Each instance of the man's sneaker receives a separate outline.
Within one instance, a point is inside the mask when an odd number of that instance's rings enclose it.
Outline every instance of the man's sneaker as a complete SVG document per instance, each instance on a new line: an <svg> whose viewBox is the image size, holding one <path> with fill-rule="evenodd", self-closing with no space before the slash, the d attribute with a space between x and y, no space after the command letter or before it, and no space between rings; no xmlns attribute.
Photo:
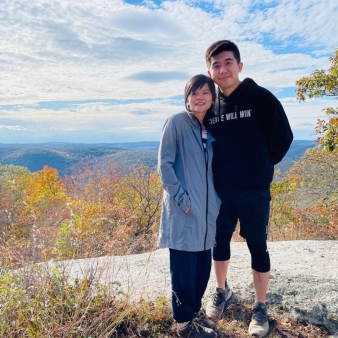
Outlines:
<svg viewBox="0 0 338 338"><path fill-rule="evenodd" d="M256 302L253 307L251 321L249 327L249 334L253 336L263 337L264 336L268 333L269 325L268 317L267 313L267 309L265 304L260 302Z"/></svg>
<svg viewBox="0 0 338 338"><path fill-rule="evenodd" d="M209 328L213 330L216 330L217 327L215 323L207 317L203 310L200 310L197 314L194 320L195 320L196 323L204 327Z"/></svg>
<svg viewBox="0 0 338 338"><path fill-rule="evenodd" d="M220 318L222 314L227 307L225 306L227 301L230 299L233 294L232 290L227 285L224 291L222 288L216 288L216 292L212 295L206 307L206 313L207 317L208 317L215 320Z"/></svg>
<svg viewBox="0 0 338 338"><path fill-rule="evenodd" d="M215 338L217 337L217 333L213 330L200 325L196 322L196 319L194 319L186 324L186 325L180 328L178 328L177 332L180 337L195 338Z"/></svg>

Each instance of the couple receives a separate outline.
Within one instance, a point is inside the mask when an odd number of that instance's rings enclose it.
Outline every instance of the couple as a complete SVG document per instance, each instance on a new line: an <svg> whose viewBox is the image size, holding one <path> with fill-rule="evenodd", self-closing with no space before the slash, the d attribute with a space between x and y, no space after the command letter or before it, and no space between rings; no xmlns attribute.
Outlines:
<svg viewBox="0 0 338 338"><path fill-rule="evenodd" d="M159 246L169 248L172 291L172 312L177 324L178 335L182 337L217 337L215 321L221 317L228 301L233 295L227 281L227 272L230 259L230 241L238 220L240 224L240 235L245 238L250 254L256 301L253 307L249 334L263 337L267 334L269 326L265 302L269 278L270 260L266 242L269 217L270 195L270 184L273 178L274 164L280 162L288 150L293 138L287 118L281 105L274 95L248 78L240 82L239 75L243 66L237 45L228 40L222 40L212 44L207 50L205 55L209 76L197 75L191 78L186 85L184 93L186 112L175 114L167 119L162 132L158 160L158 168L164 190L159 240ZM206 311L201 311L202 299L210 276L212 255L217 285L215 292L206 307Z"/></svg>

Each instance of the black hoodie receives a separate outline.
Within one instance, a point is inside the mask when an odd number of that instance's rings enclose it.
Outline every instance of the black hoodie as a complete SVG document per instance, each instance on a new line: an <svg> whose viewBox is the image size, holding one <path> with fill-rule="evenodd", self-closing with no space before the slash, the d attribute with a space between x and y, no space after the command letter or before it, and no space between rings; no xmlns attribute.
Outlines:
<svg viewBox="0 0 338 338"><path fill-rule="evenodd" d="M273 177L274 165L280 162L288 150L293 139L293 135L283 107L274 95L266 89L257 85L252 79L246 78L240 84L227 98L219 89L213 111L206 116L206 122L216 140L214 144L213 171L215 186L217 191L221 196L224 189L268 190Z"/></svg>

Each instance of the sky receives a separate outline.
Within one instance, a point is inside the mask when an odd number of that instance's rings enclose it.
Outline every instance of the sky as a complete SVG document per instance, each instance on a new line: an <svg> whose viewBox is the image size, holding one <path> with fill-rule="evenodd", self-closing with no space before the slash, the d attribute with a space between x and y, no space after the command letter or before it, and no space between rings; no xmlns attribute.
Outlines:
<svg viewBox="0 0 338 338"><path fill-rule="evenodd" d="M338 47L338 0L220 0L198 1L191 0L175 1L57 0L0 0L0 143L31 143L52 142L107 143L159 140L163 125L167 117L184 109L183 92L186 83L194 74L207 74L204 54L209 45L218 40L228 39L238 44L244 66L241 75L241 81L248 76L275 94L283 105L296 139L316 139L315 126L317 119L326 118L322 108L338 106L336 100L324 98L313 99L302 103L297 101L295 93L295 82L302 77L309 75L316 69L329 69L328 59Z"/></svg>

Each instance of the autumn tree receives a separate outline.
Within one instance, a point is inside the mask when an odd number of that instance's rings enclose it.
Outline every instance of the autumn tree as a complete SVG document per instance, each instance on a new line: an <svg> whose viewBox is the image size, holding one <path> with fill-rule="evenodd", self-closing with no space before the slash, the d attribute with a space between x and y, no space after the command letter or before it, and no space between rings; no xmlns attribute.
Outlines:
<svg viewBox="0 0 338 338"><path fill-rule="evenodd" d="M310 75L302 78L296 81L297 88L296 92L298 100L303 101L307 99L319 97L329 97L338 98L338 49L336 49L335 56L329 58L330 66L329 71L321 70L316 70ZM328 120L319 119L317 123L316 132L321 135L318 139L318 143L323 146L325 150L332 151L338 148L338 107L336 108L327 108L324 110L328 117Z"/></svg>
<svg viewBox="0 0 338 338"><path fill-rule="evenodd" d="M271 196L272 200L271 204L270 225L269 238L270 240L281 239L295 239L290 237L290 232L287 226L290 223L294 221L294 205L295 197L297 190L297 184L287 178L277 179L281 171L277 170L274 175L274 179L271 185Z"/></svg>
<svg viewBox="0 0 338 338"><path fill-rule="evenodd" d="M23 167L11 165L7 165L3 166L0 166L0 227L2 235L1 238L7 241L12 234L16 224L18 224L19 218L20 215L24 206L22 202L22 197L26 184L20 179L23 177L29 177L31 174L28 169Z"/></svg>
<svg viewBox="0 0 338 338"><path fill-rule="evenodd" d="M162 194L162 187L158 174L153 170L143 165L131 167L125 173L116 163L108 162L85 167L80 171L60 178L56 169L45 167L40 171L32 173L26 169L12 166L0 167L0 229L3 235L0 239L0 257L2 248L8 248L18 256L17 262L21 260L35 262L51 258L62 259L101 256L105 254L124 254L137 253L151 250L155 245L157 237Z"/></svg>
<svg viewBox="0 0 338 338"><path fill-rule="evenodd" d="M42 170L32 173L26 168L14 166L2 166L0 169L0 190L1 194L0 201L1 206L0 215L2 238L2 252L10 251L15 252L15 266L18 262L29 261L39 261L50 258L55 239L57 236L57 227L58 223L67 218L68 214L66 207L67 201L66 191L60 180L56 169L45 167Z"/></svg>
<svg viewBox="0 0 338 338"><path fill-rule="evenodd" d="M293 205L293 213L294 217L297 221L297 227L296 231L302 230L305 235L310 239L338 239L338 151L333 151L329 152L314 146L314 149L308 149L300 161L291 168L287 174L286 181L294 183L297 187L297 193Z"/></svg>
<svg viewBox="0 0 338 338"><path fill-rule="evenodd" d="M142 164L132 167L132 170L130 174L125 176L123 182L123 190L120 198L122 203L129 206L133 212L133 223L136 237L142 233L146 233L154 229L157 233L160 214L162 195L162 187L159 176L156 171L154 171Z"/></svg>
<svg viewBox="0 0 338 338"><path fill-rule="evenodd" d="M120 223L123 213L116 200L121 188L119 173L117 165L111 162L106 162L80 168L71 174L62 178L62 181L67 191L67 195L70 199L68 205L70 213L70 217L61 224L59 228L59 237L55 251L58 257L64 258L94 256L107 254L106 246L112 242L115 235L115 230Z"/></svg>
<svg viewBox="0 0 338 338"><path fill-rule="evenodd" d="M329 107L324 110L329 119L319 119L317 122L316 131L319 135L318 140L318 146L312 149L307 150L302 159L292 167L286 178L298 185L297 192L297 197L298 205L294 209L297 215L298 225L308 230L307 232L321 238L333 239L338 237L338 121L338 108ZM301 101L308 99L319 97L327 97L338 98L338 48L333 56L329 58L330 66L327 71L321 70L316 70L311 74L296 81L297 88L297 98Z"/></svg>
<svg viewBox="0 0 338 338"><path fill-rule="evenodd" d="M58 241L58 254L64 258L84 256L89 255L93 256L105 254L124 254L137 253L151 249L156 242L161 204L162 188L158 174L144 165L140 164L129 168L125 173L117 163L107 162L82 168L80 172L75 173L62 179L71 200L69 206L71 217L61 224L60 231L61 236Z"/></svg>

